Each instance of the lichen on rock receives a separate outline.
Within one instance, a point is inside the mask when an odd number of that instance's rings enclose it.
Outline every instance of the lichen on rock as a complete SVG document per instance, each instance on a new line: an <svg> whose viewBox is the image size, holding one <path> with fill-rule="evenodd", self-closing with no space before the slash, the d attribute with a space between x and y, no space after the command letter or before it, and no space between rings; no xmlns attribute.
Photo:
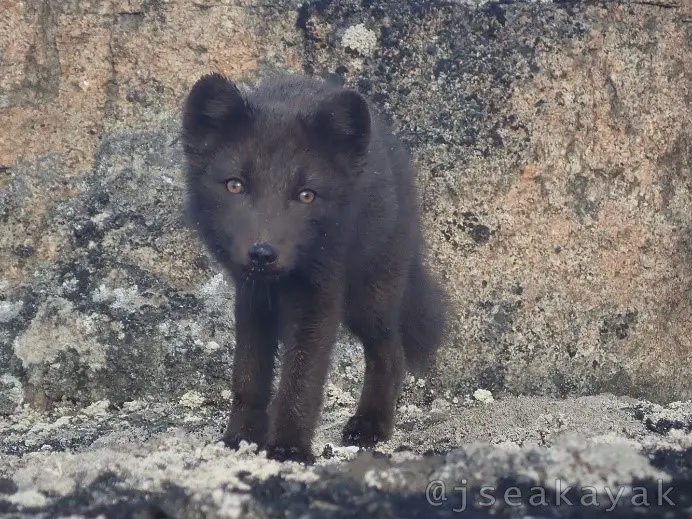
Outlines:
<svg viewBox="0 0 692 519"><path fill-rule="evenodd" d="M660 477L689 478L692 323L690 311L692 201L690 185L692 118L688 85L692 79L690 8L685 2L386 1L294 2L143 0L90 1L9 2L0 20L0 125L5 129L0 144L0 514L39 511L65 516L102 510L134 512L269 516L277 510L323 516L344 509L360 514L439 516L452 513L425 502L423 479L448 467L456 477L476 468L493 479L513 467L526 468L521 477L547 475L588 482ZM365 368L360 343L341 329L325 394L325 413L314 444L320 467L307 470L273 464L253 449L231 454L215 443L227 416L234 341L233 286L202 247L187 220L179 122L181 101L194 81L208 71L221 71L248 88L261 78L288 71L318 75L362 92L383 112L410 149L417 168L429 262L449 290L452 307L448 339L431 374L405 382L393 438L372 455L340 447L340 431L357 402ZM479 405L473 395L479 387L493 395L492 405ZM578 434L574 444L560 443L567 430Z"/></svg>

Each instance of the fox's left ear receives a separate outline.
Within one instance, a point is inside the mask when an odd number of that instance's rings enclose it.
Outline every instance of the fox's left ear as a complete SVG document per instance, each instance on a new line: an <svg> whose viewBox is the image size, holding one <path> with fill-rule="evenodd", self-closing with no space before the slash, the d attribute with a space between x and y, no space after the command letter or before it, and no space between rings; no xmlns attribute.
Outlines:
<svg viewBox="0 0 692 519"><path fill-rule="evenodd" d="M250 126L252 118L251 110L236 85L220 74L213 73L204 76L198 80L192 88L185 102L183 111L182 130L182 136L185 152L189 157L199 157L215 151L225 142L236 138Z"/></svg>
<svg viewBox="0 0 692 519"><path fill-rule="evenodd" d="M313 135L333 153L346 156L356 161L363 158L367 152L369 147L371 131L371 116L367 101L357 92L352 90L344 90L335 93L320 102L315 112L305 121L312 131Z"/></svg>

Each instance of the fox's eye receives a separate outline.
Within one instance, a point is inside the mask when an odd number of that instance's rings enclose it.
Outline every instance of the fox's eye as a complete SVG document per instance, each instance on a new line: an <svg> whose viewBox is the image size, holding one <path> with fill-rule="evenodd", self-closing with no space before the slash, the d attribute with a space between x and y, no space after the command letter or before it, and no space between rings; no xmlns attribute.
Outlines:
<svg viewBox="0 0 692 519"><path fill-rule="evenodd" d="M233 194L240 194L244 192L245 188L244 183L240 180L236 178L232 178L226 181L226 187L229 192Z"/></svg>
<svg viewBox="0 0 692 519"><path fill-rule="evenodd" d="M316 195L314 191L307 189L303 190L298 193L298 199L301 203L308 204L312 203L314 200Z"/></svg>

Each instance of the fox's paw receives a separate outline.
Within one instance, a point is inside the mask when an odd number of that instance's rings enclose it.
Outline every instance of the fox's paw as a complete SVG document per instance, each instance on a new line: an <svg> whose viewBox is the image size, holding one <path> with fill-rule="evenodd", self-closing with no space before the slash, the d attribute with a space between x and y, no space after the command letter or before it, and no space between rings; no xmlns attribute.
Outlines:
<svg viewBox="0 0 692 519"><path fill-rule="evenodd" d="M250 444L256 444L261 448L264 443L264 439L261 435L244 433L245 432L240 432L229 427L225 431L219 441L222 441L226 447L232 450L238 450L242 441L244 441Z"/></svg>
<svg viewBox="0 0 692 519"><path fill-rule="evenodd" d="M376 443L389 439L391 432L391 426L385 423L383 420L359 415L354 415L348 421L343 430L343 435L342 440L345 445L353 445L361 447L373 447Z"/></svg>
<svg viewBox="0 0 692 519"><path fill-rule="evenodd" d="M315 461L315 457L310 451L294 446L289 446L271 445L267 447L267 458L282 462L287 461L294 461L312 465Z"/></svg>
<svg viewBox="0 0 692 519"><path fill-rule="evenodd" d="M232 450L238 450L241 441L246 440L240 434L226 431L220 439L225 445L227 447Z"/></svg>

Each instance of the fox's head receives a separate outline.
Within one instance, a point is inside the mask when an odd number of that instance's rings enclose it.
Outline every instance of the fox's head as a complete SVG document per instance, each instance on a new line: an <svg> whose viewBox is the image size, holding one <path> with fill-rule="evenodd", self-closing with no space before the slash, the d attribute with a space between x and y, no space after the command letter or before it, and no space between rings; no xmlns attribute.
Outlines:
<svg viewBox="0 0 692 519"><path fill-rule="evenodd" d="M194 86L185 102L182 137L188 168L188 188L190 212L207 246L222 263L248 276L276 277L291 271L325 247L332 235L340 231L352 191L363 169L370 144L371 117L367 102L357 92L298 78L254 94L243 95L232 82L217 73L203 76Z"/></svg>

